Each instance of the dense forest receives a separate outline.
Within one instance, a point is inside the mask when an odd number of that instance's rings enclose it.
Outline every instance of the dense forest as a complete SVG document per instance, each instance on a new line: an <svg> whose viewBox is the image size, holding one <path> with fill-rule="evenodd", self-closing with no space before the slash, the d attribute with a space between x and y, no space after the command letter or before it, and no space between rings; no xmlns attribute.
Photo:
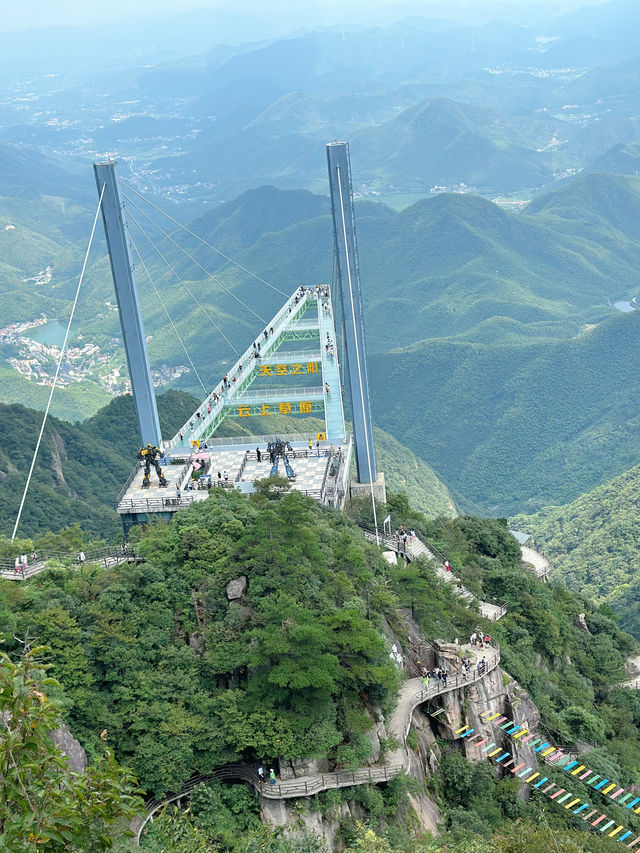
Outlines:
<svg viewBox="0 0 640 853"><path fill-rule="evenodd" d="M148 795L176 790L192 776L238 760L249 764L307 757L326 759L332 767L357 768L370 751L368 702L391 711L402 675L390 658L384 623L403 637L402 608L410 608L426 639L463 637L484 623L425 562L389 566L347 517L286 489L286 482L264 480L255 496L213 492L208 500L176 515L171 523L139 531L136 546L145 563L111 568L54 566L24 585L1 582L0 626L9 655L19 654L18 638L31 637L49 649L42 656L59 683L46 690L92 758L100 756L104 731L119 762L133 770ZM617 687L636 642L618 629L609 608L598 608L560 586L544 586L520 566L519 550L503 521L469 517L431 521L411 507L405 495L390 493L387 507L396 523L414 527L446 553L467 586L479 594L507 600L508 616L483 628L500 640L504 670L527 690L541 711L544 731L557 743L583 743L584 760L626 785L640 772L640 701L635 692ZM366 786L318 795L308 806L328 816L347 800L359 803L365 818L340 822L341 844L352 850L536 851L545 837L539 814L570 852L584 839L578 824L541 799L521 800L516 781L494 778L488 765L468 766L452 743L442 741L440 766L429 783L429 794L443 809L446 823L439 840L417 839L408 798L417 783L402 776L380 788ZM321 850L311 837L287 841L260 823L256 799L244 787L209 783L194 790L188 812L174 813L170 806L144 839L150 851ZM248 582L243 598L229 601L225 585L244 576ZM366 521L366 505L355 503L350 512ZM590 634L575 626L579 613L585 613ZM588 839L592 850L608 850L607 843Z"/></svg>
<svg viewBox="0 0 640 853"><path fill-rule="evenodd" d="M550 555L553 569L553 577L563 581L570 589L579 590L597 603L607 603L617 615L622 626L636 637L640 637L640 612L635 584L640 568L640 558L637 545L640 532L640 521L637 513L640 478L640 468L636 466L607 483L563 506L550 506L531 516L520 515L514 519L514 524L534 536L538 546Z"/></svg>

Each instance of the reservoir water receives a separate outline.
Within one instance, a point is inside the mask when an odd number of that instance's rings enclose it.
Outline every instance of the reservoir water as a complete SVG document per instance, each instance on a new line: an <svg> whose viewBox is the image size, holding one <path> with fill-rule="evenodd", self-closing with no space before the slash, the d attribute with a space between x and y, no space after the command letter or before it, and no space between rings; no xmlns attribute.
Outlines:
<svg viewBox="0 0 640 853"><path fill-rule="evenodd" d="M62 346L66 330L66 323L56 319L48 322L40 326L28 330L24 334L33 340L49 346L53 345ZM70 340L72 340L77 330L73 325L70 332Z"/></svg>
<svg viewBox="0 0 640 853"><path fill-rule="evenodd" d="M632 311L636 310L635 306L631 302L627 301L618 301L613 303L614 307L618 310L624 313L632 312Z"/></svg>

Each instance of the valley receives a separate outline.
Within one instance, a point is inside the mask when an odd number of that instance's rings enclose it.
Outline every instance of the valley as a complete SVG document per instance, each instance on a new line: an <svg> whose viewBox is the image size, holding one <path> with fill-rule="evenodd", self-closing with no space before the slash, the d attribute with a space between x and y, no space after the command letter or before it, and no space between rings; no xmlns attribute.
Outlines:
<svg viewBox="0 0 640 853"><path fill-rule="evenodd" d="M257 853L602 853L640 846L640 692L628 662L638 659L640 384L635 355L640 347L640 8L630 0L539 3L391 2L254 6L203 0L203 10L156 8L128 19L115 3L104 23L67 26L62 0L59 26L12 32L0 21L0 558L0 849L20 853ZM147 344L161 431L138 425L106 242L99 216L53 398L49 399L97 207L93 162L117 158L122 207L105 214L112 239L125 219ZM344 260L337 211L341 208L344 244L352 222L341 191L355 199L358 251ZM360 382L365 340L372 424L347 386ZM349 140L351 161L340 172L331 140ZM365 476L372 444L383 479ZM352 289L354 262L362 284L362 309ZM524 532L538 552L522 550L513 530ZM359 464L345 453L354 431ZM542 578L525 561L546 566Z"/></svg>

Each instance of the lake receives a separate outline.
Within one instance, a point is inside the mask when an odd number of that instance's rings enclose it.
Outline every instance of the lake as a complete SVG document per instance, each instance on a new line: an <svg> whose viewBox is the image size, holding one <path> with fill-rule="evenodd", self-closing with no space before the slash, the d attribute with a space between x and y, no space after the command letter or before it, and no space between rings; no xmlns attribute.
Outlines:
<svg viewBox="0 0 640 853"><path fill-rule="evenodd" d="M67 323L59 320L52 320L42 325L26 331L23 335L48 346L54 345L61 347L64 341ZM70 341L77 331L77 327L72 326L70 334Z"/></svg>
<svg viewBox="0 0 640 853"><path fill-rule="evenodd" d="M620 311L626 313L636 310L634 305L628 301L619 301L613 303L614 307L615 308Z"/></svg>

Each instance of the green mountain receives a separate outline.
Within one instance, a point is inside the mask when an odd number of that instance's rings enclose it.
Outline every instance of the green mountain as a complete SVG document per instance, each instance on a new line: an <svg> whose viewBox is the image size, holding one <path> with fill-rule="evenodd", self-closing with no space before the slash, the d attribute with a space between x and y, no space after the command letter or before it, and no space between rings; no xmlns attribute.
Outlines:
<svg viewBox="0 0 640 853"><path fill-rule="evenodd" d="M393 184L396 188L428 191L430 187L463 184L496 192L540 186L551 180L551 159L549 154L526 148L512 121L497 112L474 105L462 104L443 98L437 98L411 107L393 119L377 127L367 128L353 138L352 150L361 170L370 175L374 186Z"/></svg>
<svg viewBox="0 0 640 853"><path fill-rule="evenodd" d="M636 466L566 505L547 507L535 514L518 516L512 521L516 527L532 534L538 546L550 556L552 567L552 577L565 583L569 589L578 590L596 602L608 604L619 619L622 626L636 636L640 635L640 607L637 589L640 572L640 558L637 545L640 537L640 522L638 518L638 503L640 496L640 466Z"/></svg>
<svg viewBox="0 0 640 853"><path fill-rule="evenodd" d="M567 501L633 465L640 456L630 401L637 382L627 355L637 344L637 314L621 316L610 303L638 294L637 273L640 262L640 179L622 175L585 174L554 192L537 198L524 212L515 215L478 196L445 194L426 199L398 212L371 202L358 203L358 230L375 422L432 467L461 505L508 513ZM235 355L210 320L242 351L281 306L283 295L251 277L187 235L179 239L217 278L209 279L164 241L164 252L209 314L208 318L159 260L133 225L133 237L207 387L213 385ZM289 294L301 282L331 281L331 229L325 199L303 192L291 193L266 187L209 211L193 228L277 289ZM94 264L78 314L80 331L89 339L108 343L118 332L117 314L103 308L111 286L104 256ZM179 365L187 362L141 265L137 268L152 365ZM197 393L192 373L182 376L180 387Z"/></svg>
<svg viewBox="0 0 640 853"><path fill-rule="evenodd" d="M76 524L95 535L112 540L122 534L115 506L116 497L136 461L136 453L139 446L132 397L125 396L115 399L95 416L81 424L71 424L51 416L48 420L29 492L24 508L19 534L26 537ZM20 406L0 404L0 485L3 497L0 507L0 531L9 535L13 528L42 419L42 413ZM193 397L175 392L168 392L158 399L160 422L165 434L172 434L193 411Z"/></svg>
<svg viewBox="0 0 640 853"><path fill-rule="evenodd" d="M388 655L391 641L415 658L416 644L469 636L479 618L425 562L389 566L344 514L323 507L298 493L260 492L249 497L217 490L207 500L177 514L170 523L138 531L137 549L146 561L136 565L51 568L23 585L0 580L0 629L7 638L7 652L18 654L25 633L48 647L47 660L58 683L42 687L63 708L69 729L94 753L104 748L99 740L106 737L118 760L131 767L150 796L176 792L196 774L207 775L230 764L275 767L279 776L291 762L313 758L311 773L367 767L375 744L393 755L398 743L381 735L380 723L389 718L405 675ZM296 827L283 838L261 823L257 799L247 788L213 782L188 791L188 809L158 815L143 842L143 850L174 850L176 836L183 850L245 852L248 844L289 853L323 853L349 843L349 853L366 850L425 853L539 853L552 836L560 853L607 853L612 844L588 834L547 799L529 796L521 780L496 774L488 762L466 762L461 746L439 722L417 711L408 740L409 754L419 756L425 742L436 761L419 762L420 770L381 785L356 786L307 799L279 812ZM469 517L429 523L405 501L394 505L395 520L430 534L476 585L508 601L508 613L499 623L479 623L500 644L501 666L477 705L527 706L527 723L552 742L570 745L588 765L628 788L640 770L637 694L616 687L635 641L588 601L560 586L546 586L522 569L518 547L502 521ZM443 817L437 840L426 837L418 813L420 804ZM341 828L337 842L323 847L316 837L327 823ZM607 811L637 832L640 823L614 802ZM242 598L229 601L227 584L242 577ZM567 774L550 766L544 770L561 786ZM590 796L577 779L571 786L577 797ZM575 625L579 613L585 614L590 634ZM456 661L446 658L451 675Z"/></svg>

